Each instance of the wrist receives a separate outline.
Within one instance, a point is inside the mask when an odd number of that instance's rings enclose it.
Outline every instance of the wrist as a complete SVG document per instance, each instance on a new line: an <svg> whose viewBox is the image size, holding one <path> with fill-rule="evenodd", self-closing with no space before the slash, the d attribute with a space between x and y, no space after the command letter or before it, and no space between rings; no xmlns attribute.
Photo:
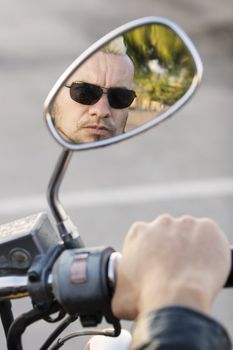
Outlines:
<svg viewBox="0 0 233 350"><path fill-rule="evenodd" d="M201 288L197 285L189 284L174 284L176 285L169 284L171 285L161 287L161 286L153 288L150 286L144 289L143 290L139 298L138 307L138 314L147 313L153 310L171 306L173 305L187 307L198 311L204 313L209 313L211 308L210 298L206 292Z"/></svg>

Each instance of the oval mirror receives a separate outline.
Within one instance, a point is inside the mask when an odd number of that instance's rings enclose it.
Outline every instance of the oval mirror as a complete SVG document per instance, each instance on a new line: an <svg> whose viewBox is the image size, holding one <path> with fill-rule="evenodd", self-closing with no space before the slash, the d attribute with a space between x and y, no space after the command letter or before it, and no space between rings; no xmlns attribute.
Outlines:
<svg viewBox="0 0 233 350"><path fill-rule="evenodd" d="M50 130L55 139L64 147L71 150L79 150L105 146L129 138L154 126L171 116L190 98L200 82L202 75L202 64L199 56L191 41L183 31L173 23L165 19L153 17L149 17L128 23L103 37L77 58L59 79L49 94L45 102L45 117Z"/></svg>

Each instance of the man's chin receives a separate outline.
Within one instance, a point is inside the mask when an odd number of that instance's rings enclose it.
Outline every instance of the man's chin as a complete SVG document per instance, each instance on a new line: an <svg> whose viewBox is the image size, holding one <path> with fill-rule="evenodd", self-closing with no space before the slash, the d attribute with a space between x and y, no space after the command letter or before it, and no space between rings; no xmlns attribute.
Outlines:
<svg viewBox="0 0 233 350"><path fill-rule="evenodd" d="M74 142L77 143L87 143L94 142L110 138L113 136L111 132L107 130L103 129L92 129L87 128L81 132L74 138Z"/></svg>
<svg viewBox="0 0 233 350"><path fill-rule="evenodd" d="M96 142L102 140L108 139L114 136L116 136L115 135L114 131L110 131L106 129L102 128L83 128L79 130L72 134L66 133L66 135L63 131L59 130L58 130L63 139L68 142L78 144Z"/></svg>
<svg viewBox="0 0 233 350"><path fill-rule="evenodd" d="M97 136L95 136L91 135L93 136L83 138L79 138L72 142L79 144L83 143L87 143L96 142L103 140L108 139L113 136L103 137L95 135Z"/></svg>

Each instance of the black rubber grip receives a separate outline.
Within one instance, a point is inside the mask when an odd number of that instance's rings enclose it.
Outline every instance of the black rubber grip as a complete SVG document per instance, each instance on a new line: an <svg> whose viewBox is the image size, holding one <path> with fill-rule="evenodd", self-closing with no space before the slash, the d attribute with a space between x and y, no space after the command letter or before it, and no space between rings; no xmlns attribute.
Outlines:
<svg viewBox="0 0 233 350"><path fill-rule="evenodd" d="M233 247L231 247L231 270L227 280L224 286L224 288L228 288L233 287Z"/></svg>

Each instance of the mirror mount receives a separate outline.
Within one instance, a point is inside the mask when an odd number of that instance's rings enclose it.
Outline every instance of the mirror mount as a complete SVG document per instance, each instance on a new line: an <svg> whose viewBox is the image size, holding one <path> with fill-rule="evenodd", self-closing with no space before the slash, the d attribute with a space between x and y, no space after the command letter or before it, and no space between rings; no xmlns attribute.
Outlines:
<svg viewBox="0 0 233 350"><path fill-rule="evenodd" d="M85 247L78 232L77 229L67 214L59 198L59 192L60 186L72 156L73 152L69 150L63 149L60 155L56 164L48 185L47 192L47 200L52 214L55 221L61 238L67 248L78 248Z"/></svg>
<svg viewBox="0 0 233 350"><path fill-rule="evenodd" d="M93 149L110 145L130 138L148 130L169 118L183 106L192 96L201 82L203 71L201 59L195 47L185 32L174 23L164 18L158 17L146 17L128 23L118 28L106 35L95 43L79 56L66 70L57 81L45 100L44 107L44 116L49 130L54 138L64 148L60 156L49 183L47 194L48 202L62 240L68 246L72 245L76 239L78 248L84 246L76 229L67 215L58 197L60 186L73 152ZM108 85L105 76L105 72L110 72Z"/></svg>

